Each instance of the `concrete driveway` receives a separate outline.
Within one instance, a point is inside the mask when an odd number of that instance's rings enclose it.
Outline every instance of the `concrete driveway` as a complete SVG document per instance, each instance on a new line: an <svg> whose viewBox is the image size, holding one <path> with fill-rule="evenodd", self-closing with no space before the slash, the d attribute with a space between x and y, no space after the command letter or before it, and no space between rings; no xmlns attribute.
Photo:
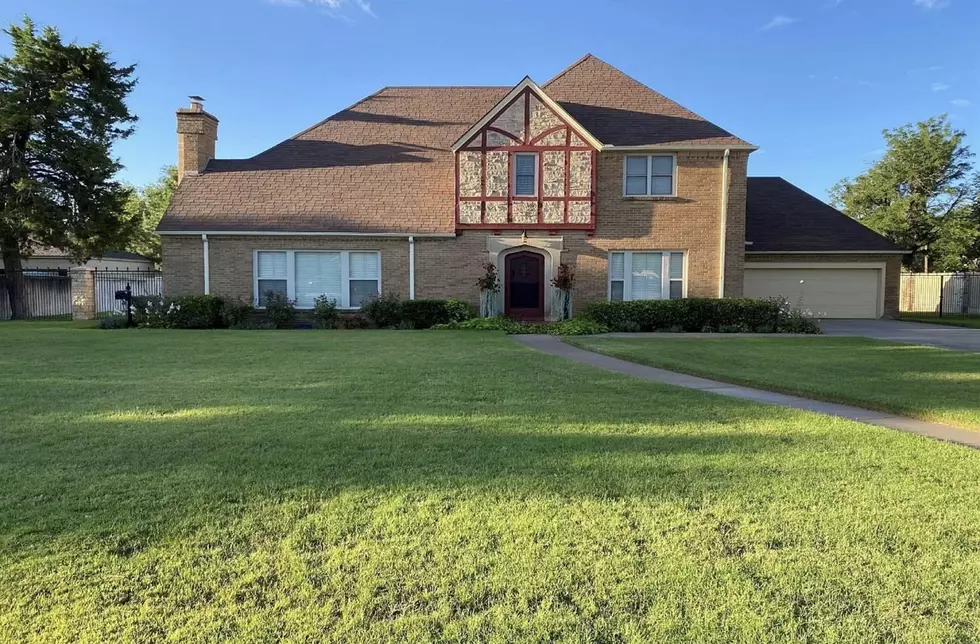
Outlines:
<svg viewBox="0 0 980 644"><path fill-rule="evenodd" d="M959 351L980 352L980 329L971 329L929 324L888 320L821 320L821 325L826 336L859 336L889 341L921 345L927 345Z"/></svg>

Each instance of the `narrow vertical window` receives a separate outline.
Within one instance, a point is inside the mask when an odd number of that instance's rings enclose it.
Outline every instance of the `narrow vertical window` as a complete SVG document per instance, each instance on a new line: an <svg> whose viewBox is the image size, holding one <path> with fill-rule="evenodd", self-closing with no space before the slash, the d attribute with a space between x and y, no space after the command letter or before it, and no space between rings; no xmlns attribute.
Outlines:
<svg viewBox="0 0 980 644"><path fill-rule="evenodd" d="M285 252L259 252L257 259L257 298L259 306L265 306L268 293L272 292L287 295L287 256Z"/></svg>
<svg viewBox="0 0 980 644"><path fill-rule="evenodd" d="M536 196L537 180L537 154L533 153L518 153L514 155L514 161L513 194L516 196Z"/></svg>

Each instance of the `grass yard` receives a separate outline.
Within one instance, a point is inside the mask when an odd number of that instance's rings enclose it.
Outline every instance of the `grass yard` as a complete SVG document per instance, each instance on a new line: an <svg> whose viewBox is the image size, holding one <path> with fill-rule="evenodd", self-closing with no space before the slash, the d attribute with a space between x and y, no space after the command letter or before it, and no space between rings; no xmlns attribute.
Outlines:
<svg viewBox="0 0 980 644"><path fill-rule="evenodd" d="M941 317L935 314L930 315L926 314L903 314L900 319L903 321L909 321L977 329L980 329L980 316L971 316L955 314L946 314Z"/></svg>
<svg viewBox="0 0 980 644"><path fill-rule="evenodd" d="M533 352L494 332L101 331L64 325L0 323L0 633L9 641L374 641L771 642L828 640L862 642L974 641L980 638L980 452L890 430L635 380ZM789 362L809 360L796 350ZM854 353L876 348L854 344Z"/></svg>
<svg viewBox="0 0 980 644"><path fill-rule="evenodd" d="M577 346L620 358L667 369L765 389L847 404L980 430L980 354L893 343L862 338L840 337L772 338L714 338L668 339L576 338L568 341Z"/></svg>

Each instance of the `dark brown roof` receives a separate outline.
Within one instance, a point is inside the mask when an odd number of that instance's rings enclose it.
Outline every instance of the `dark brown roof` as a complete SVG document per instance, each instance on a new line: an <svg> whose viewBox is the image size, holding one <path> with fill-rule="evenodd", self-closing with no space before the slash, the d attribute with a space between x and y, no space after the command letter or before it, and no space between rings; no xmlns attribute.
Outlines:
<svg viewBox="0 0 980 644"><path fill-rule="evenodd" d="M454 230L454 175L451 144L507 94L509 87L388 87L270 149L246 160L212 160L201 175L184 177L158 230L164 231L227 230L450 233ZM543 87L603 143L615 145L660 144L745 145L742 141L590 55L582 58Z"/></svg>
<svg viewBox="0 0 980 644"><path fill-rule="evenodd" d="M750 252L852 251L893 252L903 250L887 239L780 177L749 177L747 187L746 241L752 243L745 248Z"/></svg>
<svg viewBox="0 0 980 644"><path fill-rule="evenodd" d="M554 100L558 102L584 127L605 145L619 146L677 145L746 146L751 145L630 77L614 67L591 55L587 55L544 85L542 89Z"/></svg>

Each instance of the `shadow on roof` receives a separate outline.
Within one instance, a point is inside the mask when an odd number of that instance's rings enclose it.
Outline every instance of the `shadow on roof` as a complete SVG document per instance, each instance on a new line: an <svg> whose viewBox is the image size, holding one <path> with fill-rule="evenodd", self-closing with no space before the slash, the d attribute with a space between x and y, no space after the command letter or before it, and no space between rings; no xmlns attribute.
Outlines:
<svg viewBox="0 0 980 644"><path fill-rule="evenodd" d="M206 173L237 172L365 166L404 163L427 163L433 160L423 153L433 149L405 143L356 145L331 141L289 139L260 154L248 159L213 159L207 166Z"/></svg>
<svg viewBox="0 0 980 644"><path fill-rule="evenodd" d="M621 109L566 102L560 102L561 106L586 129L605 144L620 145L650 145L688 141L720 137L733 137L730 133L709 122L699 119L647 113Z"/></svg>
<svg viewBox="0 0 980 644"><path fill-rule="evenodd" d="M384 124L430 127L437 127L451 125L462 125L463 123L451 121L440 121L421 119L389 114L379 114L347 109L329 117L328 122L347 121ZM370 100L374 101L388 97L376 97Z"/></svg>

